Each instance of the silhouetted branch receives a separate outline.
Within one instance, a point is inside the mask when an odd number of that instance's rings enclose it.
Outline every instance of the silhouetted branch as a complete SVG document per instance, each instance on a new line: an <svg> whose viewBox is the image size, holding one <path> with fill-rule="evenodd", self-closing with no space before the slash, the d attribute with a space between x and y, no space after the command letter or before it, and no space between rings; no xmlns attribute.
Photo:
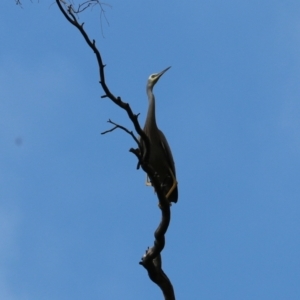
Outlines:
<svg viewBox="0 0 300 300"><path fill-rule="evenodd" d="M97 5L99 5L101 8L101 3L97 0L89 0L79 4L77 9L75 10L73 7L73 12L76 14L83 12L85 10L90 7L92 8Z"/></svg>
<svg viewBox="0 0 300 300"><path fill-rule="evenodd" d="M155 172L152 167L148 162L151 145L149 139L140 126L138 120L138 114L133 113L129 104L122 101L121 97L117 97L111 92L106 83L104 70L105 64L104 66L100 52L96 46L95 40L91 40L83 28L84 23L80 24L75 16L90 6L87 5L92 2L98 2L97 0L84 2L81 7L77 11L73 9L72 5L67 5L64 0L55 0L60 10L68 21L79 30L88 45L95 54L99 69L100 81L99 81L105 94L100 98L108 98L121 108L125 110L128 116L132 122L136 131L140 136L143 142L142 143L135 137L133 133L124 127L115 123L110 120L108 122L116 126L115 127L102 133L103 134L107 133L119 128L130 134L140 147L137 149L131 148L129 151L137 157L138 161L138 167L141 166L143 170L147 173L156 192L159 200L159 204L162 214L161 221L154 235L155 239L153 247L149 248L144 255L139 263L147 269L150 279L160 287L166 300L174 300L175 298L174 291L171 282L161 268L161 256L160 254L164 247L165 243L165 234L169 226L171 213L169 201L166 198L162 187Z"/></svg>
<svg viewBox="0 0 300 300"><path fill-rule="evenodd" d="M132 136L135 141L139 147L140 148L141 146L139 141L135 136L133 132L134 131L131 131L126 128L125 127L118 124L117 124L109 119L108 122L109 123L114 125L116 126L111 129L106 131L105 131L101 133L103 135L107 133L111 132L118 128L123 130Z"/></svg>
<svg viewBox="0 0 300 300"><path fill-rule="evenodd" d="M170 205L169 201L166 198L161 187L157 191L156 187L161 186L158 179L150 165L144 166L142 164L142 167L149 177L153 186L155 187L159 201L159 206L162 212L162 216L161 221L159 225L154 234L155 239L154 244L151 248L148 248L139 263L140 264L145 267L148 272L149 278L160 287L163 293L166 300L175 300L175 296L173 287L169 279L162 269L161 257L160 252L164 249L165 243L165 234L167 231L170 221L171 216Z"/></svg>
<svg viewBox="0 0 300 300"><path fill-rule="evenodd" d="M103 63L101 55L98 49L97 49L95 40L91 41L83 27L84 23L79 24L73 12L71 4L67 7L67 11L65 11L60 2L60 0L56 0L56 2L61 11L67 20L80 31L80 32L88 45L93 51L95 53L99 68L100 79L100 83L105 93L104 97L108 97L111 100L117 105L126 111L135 128L136 132L142 137L146 144L146 148L150 148L150 144L149 140L141 128L137 119L139 117L133 113L128 103L123 102L120 97L117 97L112 94L106 84L104 70L105 65Z"/></svg>

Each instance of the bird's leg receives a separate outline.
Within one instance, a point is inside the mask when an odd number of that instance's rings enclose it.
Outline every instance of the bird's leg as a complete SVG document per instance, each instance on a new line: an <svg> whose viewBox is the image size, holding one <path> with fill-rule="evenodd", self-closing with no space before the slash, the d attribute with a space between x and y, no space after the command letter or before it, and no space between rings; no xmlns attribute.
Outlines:
<svg viewBox="0 0 300 300"><path fill-rule="evenodd" d="M146 186L152 186L152 184L149 178L148 173L146 176L146 183L145 181Z"/></svg>
<svg viewBox="0 0 300 300"><path fill-rule="evenodd" d="M145 181L146 186L153 186L153 185L147 173L146 178L146 183ZM154 187L154 194L156 194L156 191Z"/></svg>
<svg viewBox="0 0 300 300"><path fill-rule="evenodd" d="M178 184L178 183L170 167L169 169L173 182L173 184L170 189L166 195L167 200L171 194L177 186Z"/></svg>

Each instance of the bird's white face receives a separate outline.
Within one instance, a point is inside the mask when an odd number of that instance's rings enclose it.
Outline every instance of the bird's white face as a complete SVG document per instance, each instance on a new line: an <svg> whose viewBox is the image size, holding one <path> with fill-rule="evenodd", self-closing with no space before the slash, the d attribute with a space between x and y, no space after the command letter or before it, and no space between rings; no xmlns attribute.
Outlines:
<svg viewBox="0 0 300 300"><path fill-rule="evenodd" d="M158 80L160 76L159 77L159 73L153 73L155 74L151 74L148 79L148 84L152 85L153 86Z"/></svg>
<svg viewBox="0 0 300 300"><path fill-rule="evenodd" d="M148 86L153 87L160 77L172 67L169 67L167 68L162 71L158 73L151 74L148 79Z"/></svg>

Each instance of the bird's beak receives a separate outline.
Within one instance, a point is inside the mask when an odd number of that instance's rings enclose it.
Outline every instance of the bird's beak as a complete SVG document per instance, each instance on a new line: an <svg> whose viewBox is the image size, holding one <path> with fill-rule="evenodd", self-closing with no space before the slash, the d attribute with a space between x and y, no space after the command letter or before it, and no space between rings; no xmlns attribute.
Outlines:
<svg viewBox="0 0 300 300"><path fill-rule="evenodd" d="M157 75L157 79L159 79L165 72L171 68L171 66L169 66L169 67L165 69L159 73Z"/></svg>

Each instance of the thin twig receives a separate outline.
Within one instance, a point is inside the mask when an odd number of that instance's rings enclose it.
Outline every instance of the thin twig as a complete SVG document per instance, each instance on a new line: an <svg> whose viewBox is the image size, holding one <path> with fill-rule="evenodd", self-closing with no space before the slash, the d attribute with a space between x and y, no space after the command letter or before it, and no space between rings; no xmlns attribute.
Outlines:
<svg viewBox="0 0 300 300"><path fill-rule="evenodd" d="M106 131L105 131L101 133L103 135L107 133L111 132L118 128L123 130L132 136L135 141L139 147L139 148L141 147L140 144L139 140L136 137L133 132L134 131L131 131L126 128L125 127L118 124L114 122L109 119L107 122L116 126L111 129Z"/></svg>

